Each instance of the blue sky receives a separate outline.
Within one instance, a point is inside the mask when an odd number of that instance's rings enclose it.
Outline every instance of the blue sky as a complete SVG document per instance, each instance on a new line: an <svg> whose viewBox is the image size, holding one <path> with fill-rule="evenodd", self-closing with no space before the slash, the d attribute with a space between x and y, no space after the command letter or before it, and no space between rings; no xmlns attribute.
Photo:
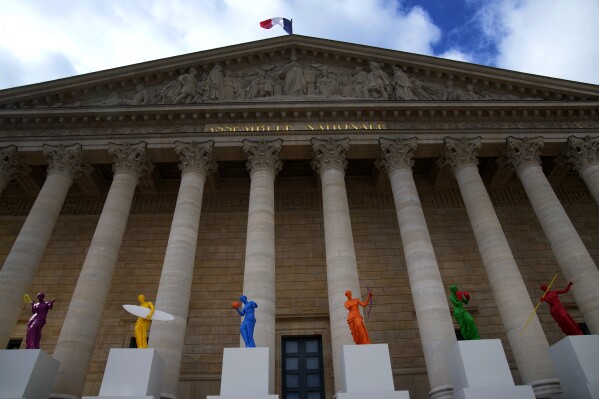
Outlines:
<svg viewBox="0 0 599 399"><path fill-rule="evenodd" d="M571 80L599 84L599 0L52 0L0 0L0 89L29 84L214 48L284 35L283 29L276 26L269 30L261 29L258 24L261 20L277 16L292 18L296 34L399 50Z"/></svg>

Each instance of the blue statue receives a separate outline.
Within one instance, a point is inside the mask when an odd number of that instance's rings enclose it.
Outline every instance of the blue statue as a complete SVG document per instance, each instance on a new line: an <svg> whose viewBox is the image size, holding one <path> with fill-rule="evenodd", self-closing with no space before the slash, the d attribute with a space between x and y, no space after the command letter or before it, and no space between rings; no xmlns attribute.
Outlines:
<svg viewBox="0 0 599 399"><path fill-rule="evenodd" d="M254 328L256 323L256 319L254 314L255 310L258 306L254 301L249 301L245 295L241 295L240 299L244 306L243 306L242 310L238 310L240 305L238 302L233 302L233 308L237 311L240 316L245 317L240 327L240 332L245 343L245 347L256 347L253 336Z"/></svg>

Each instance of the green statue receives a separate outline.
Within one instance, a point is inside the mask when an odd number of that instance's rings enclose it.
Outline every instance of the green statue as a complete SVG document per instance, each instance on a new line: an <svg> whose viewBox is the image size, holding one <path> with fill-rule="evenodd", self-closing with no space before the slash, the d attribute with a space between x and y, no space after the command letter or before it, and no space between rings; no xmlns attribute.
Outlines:
<svg viewBox="0 0 599 399"><path fill-rule="evenodd" d="M449 297L453 306L453 314L459 326L462 337L466 340L473 340L480 339L479 333L473 318L467 310L465 310L463 304L468 304L471 295L467 292L460 292L456 285L451 285L449 289L451 293Z"/></svg>

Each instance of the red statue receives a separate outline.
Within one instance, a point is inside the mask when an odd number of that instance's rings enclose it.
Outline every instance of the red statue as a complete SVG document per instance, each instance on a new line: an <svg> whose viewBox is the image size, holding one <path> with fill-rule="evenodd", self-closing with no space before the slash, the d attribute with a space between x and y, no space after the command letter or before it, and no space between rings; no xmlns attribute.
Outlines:
<svg viewBox="0 0 599 399"><path fill-rule="evenodd" d="M551 290L547 292L548 288L546 284L541 284L540 287L543 291L547 291L541 299L541 301L547 302L550 306L550 312L551 314L562 330L565 335L584 335L579 326L567 312L565 308L558 298L558 294L564 294L568 292L573 284L571 280L566 289L560 290Z"/></svg>
<svg viewBox="0 0 599 399"><path fill-rule="evenodd" d="M371 344L362 316L359 311L359 306L366 307L370 301L373 294L369 290L367 299L361 302L359 298L352 298L352 292L349 290L344 293L348 299L344 305L349 312L347 321L351 331L355 344L359 345L364 344Z"/></svg>

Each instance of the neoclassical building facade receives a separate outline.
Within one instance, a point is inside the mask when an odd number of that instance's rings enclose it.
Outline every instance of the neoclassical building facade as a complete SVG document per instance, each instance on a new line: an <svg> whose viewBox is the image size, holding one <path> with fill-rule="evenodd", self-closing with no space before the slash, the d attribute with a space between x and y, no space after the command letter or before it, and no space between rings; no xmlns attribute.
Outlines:
<svg viewBox="0 0 599 399"><path fill-rule="evenodd" d="M21 298L40 292L57 299L43 331L42 348L61 363L53 395L58 399L97 395L110 348L130 347L135 319L121 307L142 295L176 319L152 324L148 342L167 362L162 391L165 398L201 398L219 393L223 348L240 346L239 317L230 304L244 294L257 303L256 345L270 347L272 390L283 398L331 398L339 388L341 345L354 344L346 321L345 290L364 298L370 289L374 303L363 314L372 342L389 344L396 390L409 390L413 399L452 397L446 351L460 336L448 299L450 284L471 293L470 311L483 339L500 338L517 382L532 385L537 398L547 398L561 390L547 349L564 336L543 303L523 331L542 293L538 286L555 278L555 288L575 283L562 302L585 331L599 334L599 87L384 49L292 35L201 52L64 79L0 91L0 343L22 349L30 309Z"/></svg>

